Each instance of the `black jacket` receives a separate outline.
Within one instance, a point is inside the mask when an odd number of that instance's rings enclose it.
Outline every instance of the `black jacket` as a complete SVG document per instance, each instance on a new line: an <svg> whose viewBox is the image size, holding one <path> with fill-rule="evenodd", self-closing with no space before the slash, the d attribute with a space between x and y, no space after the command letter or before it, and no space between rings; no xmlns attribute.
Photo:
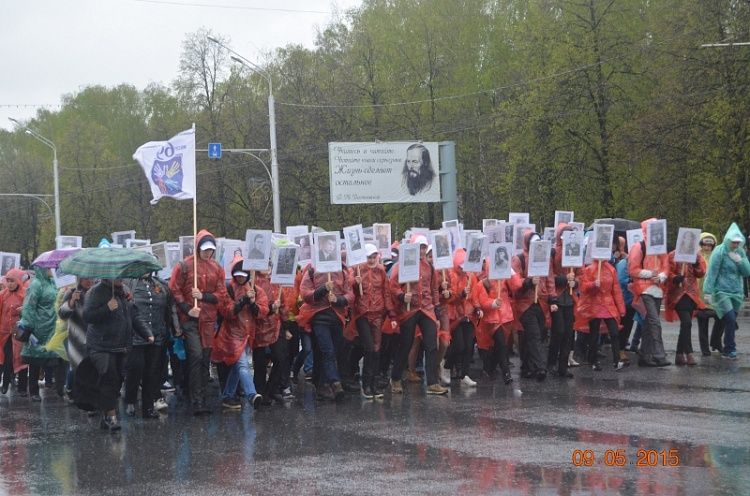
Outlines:
<svg viewBox="0 0 750 496"><path fill-rule="evenodd" d="M103 280L88 291L84 302L83 317L87 325L86 344L89 350L104 352L126 352L132 345L132 335L134 330L145 339L152 335L150 330L139 320L137 308L127 296L127 289L124 285L122 289L115 288L114 297L119 306L112 312L106 303L113 298L113 290L111 281Z"/></svg>
<svg viewBox="0 0 750 496"><path fill-rule="evenodd" d="M155 339L153 344L161 345L165 342L170 334L174 334L175 325L178 325L175 302L167 284L157 278L131 280L129 285L133 296L133 301L138 312L138 317L144 325L148 328ZM136 333L133 337L132 345L137 346L149 345L148 341Z"/></svg>

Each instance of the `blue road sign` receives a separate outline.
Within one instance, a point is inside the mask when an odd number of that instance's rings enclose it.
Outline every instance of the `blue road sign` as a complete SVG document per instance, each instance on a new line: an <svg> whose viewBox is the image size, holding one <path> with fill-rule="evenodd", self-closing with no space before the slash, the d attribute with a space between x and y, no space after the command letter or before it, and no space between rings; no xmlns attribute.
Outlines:
<svg viewBox="0 0 750 496"><path fill-rule="evenodd" d="M222 155L222 147L221 143L208 143L208 158L213 159L220 159Z"/></svg>

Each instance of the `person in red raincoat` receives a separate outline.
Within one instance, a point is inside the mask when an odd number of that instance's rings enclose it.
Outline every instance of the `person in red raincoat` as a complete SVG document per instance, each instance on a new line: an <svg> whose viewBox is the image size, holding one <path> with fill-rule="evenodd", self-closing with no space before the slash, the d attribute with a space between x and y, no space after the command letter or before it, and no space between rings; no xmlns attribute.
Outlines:
<svg viewBox="0 0 750 496"><path fill-rule="evenodd" d="M242 403L237 394L239 385L255 410L260 407L263 397L257 393L248 363L247 348L252 346L256 331L256 318L260 315L268 312L268 299L263 289L249 285L249 274L242 270L242 256L235 256L232 263L232 278L226 285L229 298L220 310L223 318L211 352L211 361L223 363L230 368L222 394L222 407L232 410L241 410Z"/></svg>
<svg viewBox="0 0 750 496"><path fill-rule="evenodd" d="M445 367L451 369L455 368L456 372L452 377L460 380L464 386L475 387L477 383L468 376L473 354L475 329L482 316L481 307L474 297L473 290L477 283L477 279L475 275L464 271L462 267L466 256L466 251L460 247L453 253L453 268L449 273L450 286L447 304L451 334L451 343L447 353Z"/></svg>
<svg viewBox="0 0 750 496"><path fill-rule="evenodd" d="M384 267L379 260L379 253L376 245L367 243L365 247L367 258L367 262L355 270L355 278L354 291L355 298L354 309L354 320L356 332L362 346L364 354L364 359L362 375L362 395L369 399L383 396L383 392L376 382L376 376L379 364L379 356L382 339L382 328L386 317L390 317L389 322L394 322L395 311L390 291L389 281Z"/></svg>
<svg viewBox="0 0 750 496"><path fill-rule="evenodd" d="M256 388L268 405L272 399L280 404L283 400L282 392L285 386L284 380L289 374L287 343L286 336L281 335L281 324L280 315L283 311L281 304L280 287L270 283L269 272L258 272L255 278L256 287L261 288L268 297L268 311L258 315L253 352L254 379ZM268 366L269 358L272 363L270 374L268 374Z"/></svg>
<svg viewBox="0 0 750 496"><path fill-rule="evenodd" d="M14 375L27 367L21 360L20 352L23 344L13 339L12 333L16 324L20 319L25 293L23 281L24 275L23 271L14 268L7 272L5 278L5 287L0 293L0 374L2 374L2 382L0 388L1 394L6 394L12 383Z"/></svg>
<svg viewBox="0 0 750 496"><path fill-rule="evenodd" d="M494 380L498 365L503 373L503 380L506 385L512 383L507 348L507 340L510 333L510 325L514 319L510 296L513 285L519 286L522 282L515 272L509 280L489 280L485 269L479 276L480 280L472 289L472 297L482 310L483 316L476 329L476 341L483 364L483 375L489 379ZM504 326L507 326L507 335Z"/></svg>
<svg viewBox="0 0 750 496"><path fill-rule="evenodd" d="M183 331L188 365L189 387L192 410L195 415L210 413L206 400L206 390L209 378L211 350L216 329L218 309L229 300L225 284L225 275L222 266L214 260L216 241L212 234L206 230L201 230L196 237L196 255L191 255L175 265L172 271L169 286L178 307L178 314ZM197 287L194 286L194 265L197 259Z"/></svg>
<svg viewBox="0 0 750 496"><path fill-rule="evenodd" d="M563 254L562 237L563 232L574 230L568 223L560 223L555 230L555 246L552 260L553 266L553 273L557 298L558 311L551 314L552 326L547 361L548 369L555 372L559 377L572 378L573 374L569 372L568 365L574 338L574 314L576 278L576 269L562 268L562 258Z"/></svg>
<svg viewBox="0 0 750 496"><path fill-rule="evenodd" d="M400 335L391 375L391 391L394 395L403 393L402 376L406 367L417 325L421 331L426 360L425 364L427 385L427 393L441 395L449 391L439 383L437 355L438 347L438 320L434 310L440 299L438 279L433 268L426 259L428 244L425 236L418 236L415 242L420 245L419 281L409 284L408 292L406 284L399 284L399 264L392 268L390 279L391 294L398 303L396 312L400 325Z"/></svg>
<svg viewBox="0 0 750 496"><path fill-rule="evenodd" d="M695 366L697 362L693 356L693 352L691 336L692 320L695 313L700 310L704 310L706 306L700 295L698 284L698 279L704 277L706 272L706 262L702 256L697 256L695 264L679 263L674 262L675 250L668 254L669 268L669 276L665 301L665 317L667 321L672 322L679 318L680 324L680 331L677 344L675 364Z"/></svg>
<svg viewBox="0 0 750 496"><path fill-rule="evenodd" d="M580 278L580 295L576 310L577 328L589 333L589 361L592 365L592 370L602 371L597 359L600 325L604 324L609 332L614 366L617 371L625 366L624 362L620 361L618 331L621 319L626 313L625 305L616 270L612 264L607 261L596 261L582 270Z"/></svg>
<svg viewBox="0 0 750 496"><path fill-rule="evenodd" d="M660 308L669 272L668 255L647 255L644 241L633 245L630 249L628 256L628 270L631 281L629 287L633 295L633 306L644 318L642 332L642 341L639 353L638 366L657 367L672 365L666 358L662 337L662 330L660 318ZM647 234L647 225L651 222L657 220L652 218L641 223L644 239Z"/></svg>
<svg viewBox="0 0 750 496"><path fill-rule="evenodd" d="M313 334L313 382L317 389L317 396L322 399L341 399L344 394L337 358L344 349L343 329L346 321L348 307L355 301L350 278L347 269L342 264L342 270L334 273L321 273L316 271L310 263L303 271L300 293L304 302L298 316L298 323L304 331Z"/></svg>
<svg viewBox="0 0 750 496"><path fill-rule="evenodd" d="M546 362L543 357L543 351L542 334L544 329L549 327L551 321L550 312L558 311L554 277L528 277L529 251L531 241L542 239L539 234L528 229L524 232L523 245L523 253L512 258L512 270L521 277L514 283L513 292L514 314L518 319L523 328L521 339L521 376L525 378L535 377L538 381L543 381L546 377Z"/></svg>

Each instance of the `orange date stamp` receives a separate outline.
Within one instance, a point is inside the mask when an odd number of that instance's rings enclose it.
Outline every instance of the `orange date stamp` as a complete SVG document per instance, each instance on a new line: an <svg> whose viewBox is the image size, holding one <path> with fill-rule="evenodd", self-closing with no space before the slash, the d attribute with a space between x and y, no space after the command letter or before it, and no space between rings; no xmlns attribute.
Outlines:
<svg viewBox="0 0 750 496"><path fill-rule="evenodd" d="M638 467L676 467L680 466L680 459L678 449L665 449L661 450L645 449L638 449L635 460L629 459L625 449L608 449L598 456L594 451L589 449L583 450L575 449L572 453L571 459L574 466L579 467L590 467L596 465L602 465L614 467L622 467L630 465Z"/></svg>

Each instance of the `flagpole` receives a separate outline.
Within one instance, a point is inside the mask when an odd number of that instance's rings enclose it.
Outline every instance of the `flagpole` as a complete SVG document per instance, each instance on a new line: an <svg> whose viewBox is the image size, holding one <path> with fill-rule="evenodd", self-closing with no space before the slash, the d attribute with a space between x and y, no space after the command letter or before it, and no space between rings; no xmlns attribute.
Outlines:
<svg viewBox="0 0 750 496"><path fill-rule="evenodd" d="M199 250L197 236L197 166L195 167L195 190L193 196L193 228L194 252L193 256L194 260L194 268L193 287L197 289L198 281L198 274L197 274ZM195 140L195 122L192 124L193 140ZM194 298L194 308L198 308L198 300ZM196 164L197 165L197 155L194 159ZM196 153L194 149L194 154Z"/></svg>

